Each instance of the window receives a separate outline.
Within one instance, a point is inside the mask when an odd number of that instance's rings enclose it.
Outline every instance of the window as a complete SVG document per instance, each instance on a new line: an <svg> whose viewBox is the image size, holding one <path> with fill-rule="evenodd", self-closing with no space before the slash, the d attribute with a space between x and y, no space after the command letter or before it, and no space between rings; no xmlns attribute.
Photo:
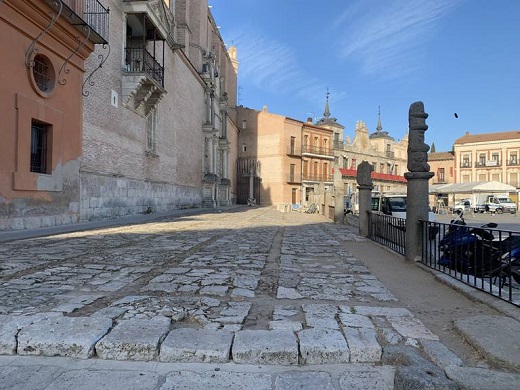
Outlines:
<svg viewBox="0 0 520 390"><path fill-rule="evenodd" d="M32 74L35 84L38 90L46 94L51 93L54 87L55 81L54 69L50 60L46 56L39 54L33 58Z"/></svg>
<svg viewBox="0 0 520 390"><path fill-rule="evenodd" d="M318 152L319 148L319 139L318 137L314 137L314 151L317 152Z"/></svg>
<svg viewBox="0 0 520 390"><path fill-rule="evenodd" d="M146 128L147 140L147 150L151 152L156 152L156 132L157 116L157 112L158 111L154 110L148 115Z"/></svg>
<svg viewBox="0 0 520 390"><path fill-rule="evenodd" d="M462 183L469 183L470 181L470 175L463 175L462 178Z"/></svg>
<svg viewBox="0 0 520 390"><path fill-rule="evenodd" d="M478 181L482 182L487 181L487 174L483 173L482 173L478 175Z"/></svg>
<svg viewBox="0 0 520 390"><path fill-rule="evenodd" d="M304 160L303 163L303 174L306 176L308 173L308 161Z"/></svg>
<svg viewBox="0 0 520 390"><path fill-rule="evenodd" d="M290 176L289 180L290 182L294 182L295 174L295 164L290 164Z"/></svg>
<svg viewBox="0 0 520 390"><path fill-rule="evenodd" d="M349 167L348 162L349 164L349 160L348 157L343 157L343 168L348 169Z"/></svg>
<svg viewBox="0 0 520 390"><path fill-rule="evenodd" d="M500 174L498 173L495 173L491 174L491 180L494 181L501 181L500 176Z"/></svg>
<svg viewBox="0 0 520 390"><path fill-rule="evenodd" d="M355 158L352 158L352 169L357 169L356 160Z"/></svg>
<svg viewBox="0 0 520 390"><path fill-rule="evenodd" d="M438 181L440 182L444 182L445 180L445 169L443 168L439 168L438 171Z"/></svg>
<svg viewBox="0 0 520 390"><path fill-rule="evenodd" d="M486 155L482 153L480 154L479 155L479 165L484 166L485 166L486 162Z"/></svg>
<svg viewBox="0 0 520 390"><path fill-rule="evenodd" d="M462 167L470 167L470 164L469 155L464 155L462 158Z"/></svg>
<svg viewBox="0 0 520 390"><path fill-rule="evenodd" d="M308 144L308 135L304 135L303 144L305 146L309 145Z"/></svg>
<svg viewBox="0 0 520 390"><path fill-rule="evenodd" d="M511 152L510 155L510 164L513 165L517 165L518 161L517 156L517 152Z"/></svg>
<svg viewBox="0 0 520 390"><path fill-rule="evenodd" d="M297 202L297 188L292 188L291 200L292 204L296 204Z"/></svg>
<svg viewBox="0 0 520 390"><path fill-rule="evenodd" d="M290 154L294 155L295 153L295 141L296 141L295 137L292 137L291 135L290 142Z"/></svg>
<svg viewBox="0 0 520 390"><path fill-rule="evenodd" d="M329 164L325 163L324 162L323 169L324 180L328 180L329 173L328 170L328 165Z"/></svg>
<svg viewBox="0 0 520 390"><path fill-rule="evenodd" d="M32 119L31 132L31 159L30 170L31 172L47 174L49 166L48 161L49 152L48 148L50 128L50 125Z"/></svg>

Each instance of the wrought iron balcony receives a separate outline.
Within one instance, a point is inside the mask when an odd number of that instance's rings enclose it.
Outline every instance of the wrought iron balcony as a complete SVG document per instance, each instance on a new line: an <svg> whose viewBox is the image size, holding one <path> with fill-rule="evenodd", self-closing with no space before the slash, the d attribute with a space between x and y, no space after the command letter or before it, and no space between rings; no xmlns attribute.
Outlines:
<svg viewBox="0 0 520 390"><path fill-rule="evenodd" d="M294 147L289 146L288 148L287 146L286 154L289 156L296 156L301 157L302 153L300 148Z"/></svg>
<svg viewBox="0 0 520 390"><path fill-rule="evenodd" d="M332 149L328 148L324 148L316 146L303 145L302 148L302 152L304 153L318 155L333 157L334 156L334 152Z"/></svg>
<svg viewBox="0 0 520 390"><path fill-rule="evenodd" d="M299 174L289 174L287 178L287 183L292 184L301 184L302 180L302 176Z"/></svg>
<svg viewBox="0 0 520 390"><path fill-rule="evenodd" d="M126 64L127 66L125 70L128 73L145 74L158 83L162 87L164 87L164 69L148 51L143 47L139 47L137 48L126 48Z"/></svg>
<svg viewBox="0 0 520 390"><path fill-rule="evenodd" d="M468 161L462 161L460 164L460 168L471 168L471 163Z"/></svg>
<svg viewBox="0 0 520 390"><path fill-rule="evenodd" d="M514 159L512 159L507 161L507 166L516 166L520 165L518 160Z"/></svg>
<svg viewBox="0 0 520 390"><path fill-rule="evenodd" d="M476 168L487 167L496 167L501 166L501 161L499 160L489 160L485 161L479 161L475 162L475 166Z"/></svg>
<svg viewBox="0 0 520 390"><path fill-rule="evenodd" d="M108 42L109 32L109 8L105 8L98 0L61 0L61 2L64 6L62 12L63 17L70 22L70 23L79 27L87 26L90 28L89 39L96 44L105 44ZM50 0L44 0L54 9L60 9L60 1Z"/></svg>
<svg viewBox="0 0 520 390"><path fill-rule="evenodd" d="M322 182L332 182L333 180L333 175L329 174L325 174L325 175L320 174L304 173L302 177L304 182L305 181Z"/></svg>

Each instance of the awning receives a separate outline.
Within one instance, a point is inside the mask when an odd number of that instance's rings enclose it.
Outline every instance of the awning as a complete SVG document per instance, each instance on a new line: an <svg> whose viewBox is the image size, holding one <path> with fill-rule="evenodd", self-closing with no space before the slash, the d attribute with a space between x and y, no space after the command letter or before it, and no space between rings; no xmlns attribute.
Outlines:
<svg viewBox="0 0 520 390"><path fill-rule="evenodd" d="M492 192L516 192L516 187L503 183L496 181L488 181L486 182L476 182L462 183L440 184L436 184L429 186L429 194L444 194L467 193Z"/></svg>

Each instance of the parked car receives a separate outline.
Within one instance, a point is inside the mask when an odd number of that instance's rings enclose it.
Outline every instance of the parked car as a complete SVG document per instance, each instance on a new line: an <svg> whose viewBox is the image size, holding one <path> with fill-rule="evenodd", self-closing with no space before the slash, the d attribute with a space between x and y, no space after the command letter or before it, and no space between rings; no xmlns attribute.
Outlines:
<svg viewBox="0 0 520 390"><path fill-rule="evenodd" d="M452 209L453 214L454 213L456 213L459 211L461 211L465 213L470 212L472 207L471 205L471 201L468 199L463 199L457 202L456 202Z"/></svg>

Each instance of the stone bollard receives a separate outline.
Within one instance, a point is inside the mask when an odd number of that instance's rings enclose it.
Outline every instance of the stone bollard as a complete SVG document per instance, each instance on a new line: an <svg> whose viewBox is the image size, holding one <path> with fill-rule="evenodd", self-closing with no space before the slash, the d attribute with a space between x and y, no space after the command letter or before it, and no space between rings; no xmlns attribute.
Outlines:
<svg viewBox="0 0 520 390"><path fill-rule="evenodd" d="M367 237L369 234L369 217L368 213L371 209L371 193L373 189L373 184L371 176L372 166L366 161L364 161L357 166L357 179L359 194L359 235Z"/></svg>
<svg viewBox="0 0 520 390"><path fill-rule="evenodd" d="M421 261L421 234L422 232L420 220L428 220L429 210L429 179L434 176L427 162L429 146L424 141L425 137L424 134L428 127L425 122L428 114L424 112L424 106L422 102L415 102L409 107L409 117L408 171L404 175L407 180L406 230L405 259L409 261Z"/></svg>

